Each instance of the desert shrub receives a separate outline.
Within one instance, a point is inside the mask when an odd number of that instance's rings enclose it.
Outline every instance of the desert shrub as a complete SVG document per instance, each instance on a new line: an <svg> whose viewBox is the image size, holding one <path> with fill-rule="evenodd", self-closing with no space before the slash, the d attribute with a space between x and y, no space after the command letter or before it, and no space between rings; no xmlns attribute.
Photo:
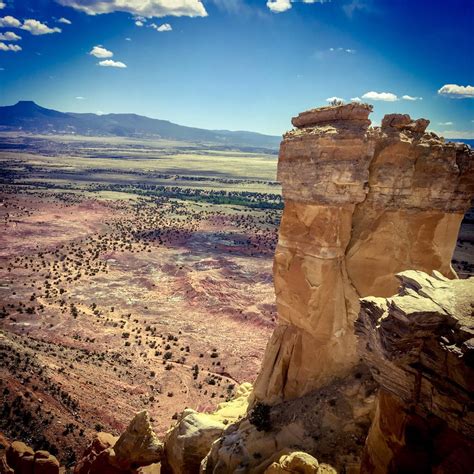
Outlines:
<svg viewBox="0 0 474 474"><path fill-rule="evenodd" d="M250 413L249 420L257 429L259 431L270 431L271 429L270 410L270 406L260 402L258 402L253 408Z"/></svg>

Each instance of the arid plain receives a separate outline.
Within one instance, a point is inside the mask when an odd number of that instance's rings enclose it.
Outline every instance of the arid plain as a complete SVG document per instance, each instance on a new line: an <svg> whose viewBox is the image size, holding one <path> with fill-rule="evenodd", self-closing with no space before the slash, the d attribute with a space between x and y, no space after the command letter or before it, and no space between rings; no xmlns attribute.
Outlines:
<svg viewBox="0 0 474 474"><path fill-rule="evenodd" d="M282 205L280 185L275 181L277 154L262 150L247 150L155 140L3 134L0 155L2 180L0 213L2 229L0 240L0 394L2 405L0 431L7 439L21 439L33 447L47 449L67 464L72 464L98 429L119 434L137 411L148 409L156 432L161 435L170 425L173 417L187 406L205 412L231 396L239 383L254 380L277 316L272 278L272 263ZM472 211L465 217L453 263L460 276L472 274Z"/></svg>

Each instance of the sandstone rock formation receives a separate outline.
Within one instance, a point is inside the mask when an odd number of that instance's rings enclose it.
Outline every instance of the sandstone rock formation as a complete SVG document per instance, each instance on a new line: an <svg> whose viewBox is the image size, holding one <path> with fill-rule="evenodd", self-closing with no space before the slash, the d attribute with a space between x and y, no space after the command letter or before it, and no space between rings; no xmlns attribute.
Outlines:
<svg viewBox="0 0 474 474"><path fill-rule="evenodd" d="M376 416L368 437L362 469L364 473L430 472L458 474L474 472L474 402L474 280L449 280L436 272L431 276L421 272L407 271L397 275L401 282L399 294L391 298L364 298L361 303L361 311L356 326L360 341L361 350L375 378L382 388L379 394Z"/></svg>
<svg viewBox="0 0 474 474"><path fill-rule="evenodd" d="M389 115L384 118L381 129L369 129L368 116L372 108L364 103L308 110L292 120L297 129L286 134L280 148L278 177L282 184L285 204L274 262L274 278L279 318L279 324L270 340L255 388L256 398L272 404L304 395L350 373L358 362L353 325L359 310L359 296L391 296L397 289L395 273L409 269L429 271L437 270L447 277L455 277L450 264L460 224L472 196L474 168L473 154L467 146L448 143L425 130L429 121L422 119L413 122L408 115Z"/></svg>
<svg viewBox="0 0 474 474"><path fill-rule="evenodd" d="M470 203L474 188L474 154L467 146L450 143L425 130L429 122L423 119L413 121L409 116L396 114L384 117L381 128L369 129L371 105L351 104L346 106L326 107L305 112L292 120L297 128L286 134L280 148L278 175L282 183L285 205L274 262L274 278L279 318L279 323L268 345L254 392L256 402L271 405L269 431L261 431L246 418L226 429L221 438L214 442L201 467L202 473L245 472L263 472L276 460L271 458L279 451L303 450L345 472L359 472L361 453L369 425L376 387L358 353L354 325L360 309L359 298L371 295L381 297L393 295L397 288L396 273L410 269L431 272L435 270L447 277L456 277L450 264L461 220Z"/></svg>
<svg viewBox="0 0 474 474"><path fill-rule="evenodd" d="M0 460L0 474L8 474L12 473L25 474L59 474L60 470L60 466L58 461L55 456L51 455L49 452L40 450L35 452L34 450L22 442L15 441L7 448L5 456Z"/></svg>
<svg viewBox="0 0 474 474"><path fill-rule="evenodd" d="M325 473L330 474L336 474L335 470L329 466L319 464L315 458L306 453L295 451L281 456L278 461L273 462L265 471L264 474L283 474L287 473L304 474L321 474Z"/></svg>
<svg viewBox="0 0 474 474"><path fill-rule="evenodd" d="M147 411L142 411L137 414L131 422L124 433L120 437L115 444L113 448L115 455L114 463L123 469L130 469L132 466L136 467L153 463L160 461L163 449L163 445L158 439L151 426L149 416Z"/></svg>
<svg viewBox="0 0 474 474"><path fill-rule="evenodd" d="M118 438L106 433L99 433L86 450L83 456L74 469L75 474L101 474L152 473L160 470L155 466L161 460L163 445L158 439L151 426L149 416L145 410L135 416L123 434Z"/></svg>
<svg viewBox="0 0 474 474"><path fill-rule="evenodd" d="M175 427L171 428L165 438L165 452L162 471L177 474L199 472L201 461L209 451L213 442L221 436L227 425L236 422L246 414L252 391L252 385L244 382L237 390L234 399L230 402L221 403L216 411L210 414L199 413L191 409L185 409Z"/></svg>

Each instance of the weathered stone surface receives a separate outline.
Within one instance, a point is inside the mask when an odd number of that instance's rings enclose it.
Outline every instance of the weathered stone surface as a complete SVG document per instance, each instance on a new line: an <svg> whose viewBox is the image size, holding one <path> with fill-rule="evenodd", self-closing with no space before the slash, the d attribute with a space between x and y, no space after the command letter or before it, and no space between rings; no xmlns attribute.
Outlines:
<svg viewBox="0 0 474 474"><path fill-rule="evenodd" d="M34 474L58 474L60 466L58 461L55 456L51 455L49 452L40 450L35 452L34 459Z"/></svg>
<svg viewBox="0 0 474 474"><path fill-rule="evenodd" d="M113 447L118 439L119 438L107 433L99 432L91 443L86 449L82 457L75 466L74 473L77 474L92 474L95 472L104 472L104 474L113 474L120 473L121 470L110 464L110 458L113 453Z"/></svg>
<svg viewBox="0 0 474 474"><path fill-rule="evenodd" d="M33 449L28 446L24 443L19 441L15 441L8 446L5 456L0 460L0 474L8 474L13 472L17 474L59 474L60 470L60 466L58 461L55 456L51 455L49 452L40 450L35 453Z"/></svg>
<svg viewBox="0 0 474 474"><path fill-rule="evenodd" d="M474 347L472 343L474 334L474 280L449 280L436 272L431 276L418 271L406 271L397 275L401 282L398 295L390 298L367 297L361 301L361 311L356 326L362 352L376 380L381 386L376 415L368 437L363 467L366 473L403 472L418 472L461 473L474 471L474 414L472 396L474 392Z"/></svg>
<svg viewBox="0 0 474 474"><path fill-rule="evenodd" d="M14 474L14 470L8 464L5 456L2 456L0 459L0 474Z"/></svg>
<svg viewBox="0 0 474 474"><path fill-rule="evenodd" d="M23 457L28 456L34 456L34 450L28 446L24 443L19 441L14 441L7 449L6 454L6 458L8 465L14 469L19 469L20 464Z"/></svg>
<svg viewBox="0 0 474 474"><path fill-rule="evenodd" d="M386 114L383 119L381 125L382 130L386 132L390 132L390 128L393 128L397 130L408 130L417 133L424 133L430 122L429 120L425 119L420 119L413 121L408 114Z"/></svg>
<svg viewBox="0 0 474 474"><path fill-rule="evenodd" d="M252 392L252 384L244 383L238 389L233 401L221 403L216 411L210 414L199 413L190 409L186 409L177 423L167 434L165 438L165 452L163 462L163 471L177 474L184 473L190 474L199 472L201 461L209 451L213 442L222 435L225 428L231 423L235 423L246 414L248 405Z"/></svg>
<svg viewBox="0 0 474 474"><path fill-rule="evenodd" d="M286 133L280 149L278 175L282 184L285 205L274 262L274 278L279 318L279 324L268 344L261 371L255 385L256 398L271 404L301 396L349 373L358 361L353 325L359 311L359 298L366 296L391 296L397 289L396 273L409 269L440 272L447 277L455 277L450 263L460 224L474 191L474 154L467 146L448 143L432 134L423 132L429 121L422 119L413 122L408 115L393 114L384 118L381 130L350 126L351 121L367 117L371 109L357 104L311 110L298 116L293 123L302 128Z"/></svg>
<svg viewBox="0 0 474 474"><path fill-rule="evenodd" d="M282 474L289 473L312 474L320 474L320 467L317 459L306 453L298 451L295 451L281 456L278 461L274 462L265 470L264 474Z"/></svg>
<svg viewBox="0 0 474 474"><path fill-rule="evenodd" d="M268 407L269 414L265 432L261 424L255 422L252 415L227 428L220 439L213 443L210 452L201 465L202 473L213 474L230 472L249 473L262 472L272 463L278 461L282 455L295 451L303 451L341 470L351 465L358 465L359 459L357 455L363 445L372 417L375 383L365 367L359 366L346 378L305 396Z"/></svg>
<svg viewBox="0 0 474 474"><path fill-rule="evenodd" d="M298 128L303 128L317 126L321 126L336 123L342 123L347 124L353 122L359 122L367 127L370 125L370 121L368 117L373 108L371 105L367 104L351 103L352 104L337 106L330 106L309 110L301 113L292 119L292 125Z"/></svg>
<svg viewBox="0 0 474 474"><path fill-rule="evenodd" d="M113 448L115 455L113 463L119 467L125 469L146 465L160 461L163 449L163 445L158 439L151 426L149 416L147 411L142 411L135 416L123 434L118 439Z"/></svg>

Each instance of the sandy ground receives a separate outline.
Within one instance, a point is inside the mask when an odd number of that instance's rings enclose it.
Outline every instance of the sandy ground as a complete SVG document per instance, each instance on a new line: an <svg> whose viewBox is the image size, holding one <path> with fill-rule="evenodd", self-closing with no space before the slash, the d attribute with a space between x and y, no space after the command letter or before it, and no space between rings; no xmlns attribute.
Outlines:
<svg viewBox="0 0 474 474"><path fill-rule="evenodd" d="M139 199L106 201L65 193L30 193L22 194L4 193L0 213L3 222L0 240L0 305L2 309L0 349L4 362L0 368L0 391L4 408L2 429L11 439L16 437L59 453L61 458L72 462L94 430L101 428L118 434L138 410L149 409L157 433L162 434L169 426L173 415L187 407L208 411L232 395L238 383L254 380L276 317L271 272L273 249L276 241L277 213L273 211L251 211L229 207Z"/></svg>

